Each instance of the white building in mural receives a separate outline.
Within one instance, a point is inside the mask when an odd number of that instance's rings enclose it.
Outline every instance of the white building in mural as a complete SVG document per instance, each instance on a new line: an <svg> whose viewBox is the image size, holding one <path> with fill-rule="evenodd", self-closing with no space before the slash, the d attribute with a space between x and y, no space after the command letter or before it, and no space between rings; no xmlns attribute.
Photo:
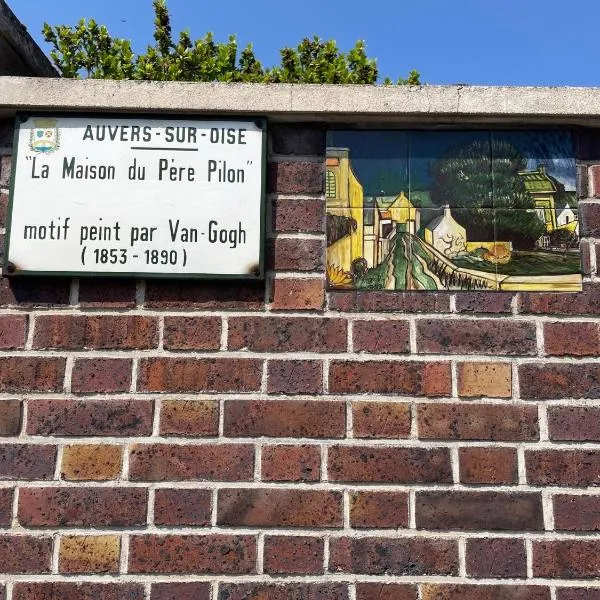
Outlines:
<svg viewBox="0 0 600 600"><path fill-rule="evenodd" d="M455 257L461 252L465 251L467 242L466 229L459 224L453 217L449 206L444 206L444 211L442 215L432 220L425 228L424 233L425 241L439 251L445 256L449 258Z"/></svg>
<svg viewBox="0 0 600 600"><path fill-rule="evenodd" d="M566 227L573 230L579 236L579 225L577 215L570 207L568 203L567 203L562 211L558 214L556 218L557 224L557 228ZM569 227L570 223L572 225Z"/></svg>

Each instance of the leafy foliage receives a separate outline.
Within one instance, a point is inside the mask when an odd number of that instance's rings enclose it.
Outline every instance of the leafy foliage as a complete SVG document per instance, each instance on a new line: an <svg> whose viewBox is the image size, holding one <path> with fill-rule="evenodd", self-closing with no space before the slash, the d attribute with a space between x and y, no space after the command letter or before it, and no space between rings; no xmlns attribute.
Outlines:
<svg viewBox="0 0 600 600"><path fill-rule="evenodd" d="M375 59L367 58L364 42L358 41L348 53L340 52L335 42L317 37L303 39L296 48L287 47L280 50L281 64L265 69L255 55L251 43L238 54L238 45L234 34L225 42L216 42L211 32L193 42L188 31L182 31L177 41L173 39L168 8L165 0L153 0L155 16L154 25L155 46L148 46L145 53L137 55L133 52L129 40L111 37L105 26L99 25L93 20L82 19L73 27L63 25L52 26L45 22L43 29L44 39L52 45L51 57L63 76L70 78L125 79L173 81L281 83L376 84L378 73ZM420 85L419 72L412 70L406 79L399 79L398 84ZM392 84L387 78L384 83Z"/></svg>

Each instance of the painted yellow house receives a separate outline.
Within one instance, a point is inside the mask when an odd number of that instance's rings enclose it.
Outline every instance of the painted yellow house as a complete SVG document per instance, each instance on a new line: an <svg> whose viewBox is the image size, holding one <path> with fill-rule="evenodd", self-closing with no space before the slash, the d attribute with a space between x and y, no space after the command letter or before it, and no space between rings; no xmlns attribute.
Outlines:
<svg viewBox="0 0 600 600"><path fill-rule="evenodd" d="M547 174L545 164L539 164L537 170L533 171L523 171L519 173L523 180L526 190L533 199L538 214L545 224L548 233L552 232L557 227L556 212L556 203L557 197L560 191L558 182Z"/></svg>
<svg viewBox="0 0 600 600"><path fill-rule="evenodd" d="M416 235L420 227L420 210L414 206L406 195L402 191L391 203L382 208L382 219L388 219L401 226L398 228L406 232Z"/></svg>

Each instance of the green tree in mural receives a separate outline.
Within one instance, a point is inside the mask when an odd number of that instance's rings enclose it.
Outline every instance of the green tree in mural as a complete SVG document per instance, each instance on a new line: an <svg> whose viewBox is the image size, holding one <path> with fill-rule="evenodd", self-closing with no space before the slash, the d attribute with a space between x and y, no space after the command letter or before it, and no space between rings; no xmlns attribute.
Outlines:
<svg viewBox="0 0 600 600"><path fill-rule="evenodd" d="M453 149L444 157L434 163L431 170L433 181L431 197L436 206L449 205L453 207L468 207L468 219L462 224L467 230L468 239L477 241L494 240L511 241L515 249L532 249L546 228L535 212L533 200L526 190L519 172L526 169L526 160L514 146L501 140L492 140L493 170L490 161L490 144L482 140L476 140L466 145ZM454 218L461 221L460 214Z"/></svg>
<svg viewBox="0 0 600 600"><path fill-rule="evenodd" d="M112 37L105 26L97 24L93 19L87 20L81 19L75 27L43 25L44 39L52 45L51 57L63 77L78 78L158 80L168 81L290 83L375 84L378 77L376 61L366 55L364 42L360 41L347 53L340 52L334 40L322 40L317 37L303 39L296 48L287 47L280 50L281 63L271 68L263 68L250 44L239 53L236 37L232 35L226 43L216 42L210 32L194 42L187 31L181 31L177 41L173 39L166 0L154 0L155 24L154 35L155 45L148 47L145 53L137 55L132 51L130 40ZM398 84L420 85L419 72L412 70L406 79L399 79Z"/></svg>

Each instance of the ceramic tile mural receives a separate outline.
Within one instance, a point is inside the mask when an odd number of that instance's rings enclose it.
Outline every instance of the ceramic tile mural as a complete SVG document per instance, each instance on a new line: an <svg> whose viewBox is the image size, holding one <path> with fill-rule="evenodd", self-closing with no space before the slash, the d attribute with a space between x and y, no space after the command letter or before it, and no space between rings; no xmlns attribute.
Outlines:
<svg viewBox="0 0 600 600"><path fill-rule="evenodd" d="M327 246L327 275L330 289L413 290L485 290L576 291L581 290L581 276L575 163L570 132L563 131L383 131L329 131L326 164Z"/></svg>

